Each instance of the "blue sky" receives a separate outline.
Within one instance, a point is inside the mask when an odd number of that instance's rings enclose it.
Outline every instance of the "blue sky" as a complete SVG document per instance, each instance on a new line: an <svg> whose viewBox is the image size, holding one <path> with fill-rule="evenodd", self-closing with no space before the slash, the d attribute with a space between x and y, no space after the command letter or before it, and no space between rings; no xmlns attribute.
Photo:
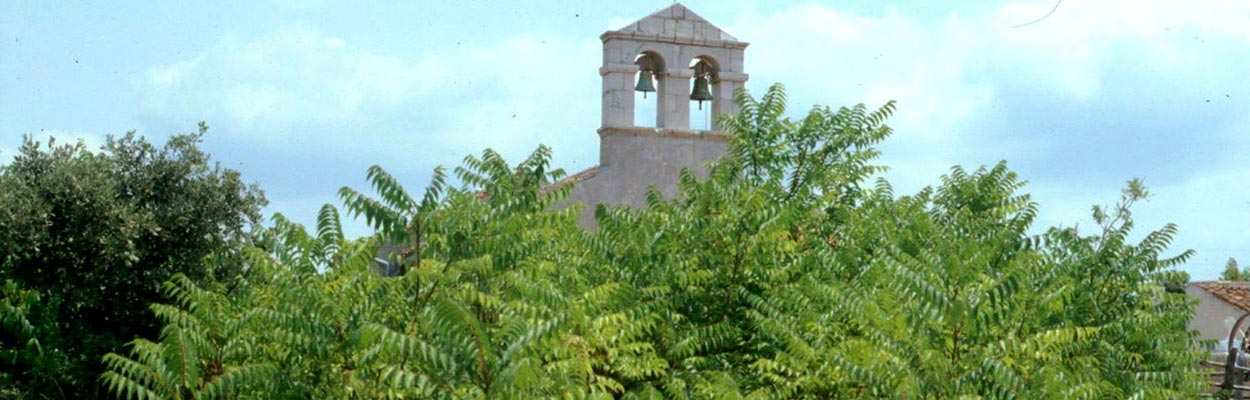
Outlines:
<svg viewBox="0 0 1250 400"><path fill-rule="evenodd" d="M457 165L462 157L490 146L516 161L541 143L554 147L556 164L573 173L597 163L600 35L667 6L672 2L383 2L277 1L108 3L15 1L0 3L0 163L8 162L24 134L80 139L95 147L108 135L133 129L157 141L207 120L211 128L204 146L216 159L262 185L271 201L269 209L305 223L345 185L365 189L365 168L379 163L416 191L425 185L435 165ZM1199 253L1184 267L1198 279L1214 279L1229 256L1250 263L1250 23L1250 3L1209 1L1064 1L1048 19L1016 28L1049 12L1055 3L1048 1L961 2L952 6L919 1L897 2L688 1L683 4L750 45L747 51L748 88L758 93L775 81L788 85L793 116L816 104L837 106L898 100L899 111L890 123L898 132L881 147L889 178L901 194L920 190L956 164L972 168L1004 160L1031 184L1026 188L1042 206L1038 224L1090 227L1089 206L1113 203L1126 179L1142 177L1155 196L1134 210L1140 233L1175 221L1181 228L1172 250L1194 249Z"/></svg>

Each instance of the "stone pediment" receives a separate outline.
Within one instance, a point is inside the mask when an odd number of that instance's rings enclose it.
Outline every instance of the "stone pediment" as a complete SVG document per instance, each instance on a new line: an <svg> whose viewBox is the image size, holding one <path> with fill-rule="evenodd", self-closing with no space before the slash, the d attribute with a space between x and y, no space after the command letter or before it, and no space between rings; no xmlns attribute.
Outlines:
<svg viewBox="0 0 1250 400"><path fill-rule="evenodd" d="M683 44L716 44L727 47L734 47L745 48L747 43L742 43L732 36L709 22L681 4L677 3L628 25L621 29L604 33L601 37L602 40L617 38L650 40Z"/></svg>

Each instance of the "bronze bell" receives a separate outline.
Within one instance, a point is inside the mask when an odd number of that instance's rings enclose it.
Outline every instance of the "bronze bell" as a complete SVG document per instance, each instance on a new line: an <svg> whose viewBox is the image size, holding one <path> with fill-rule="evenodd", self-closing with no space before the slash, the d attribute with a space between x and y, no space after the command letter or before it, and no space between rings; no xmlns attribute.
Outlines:
<svg viewBox="0 0 1250 400"><path fill-rule="evenodd" d="M643 70L639 75L639 78L635 88L636 91L643 92L644 98L646 98L646 93L656 91L655 87L653 84L653 73L647 70Z"/></svg>
<svg viewBox="0 0 1250 400"><path fill-rule="evenodd" d="M691 100L698 101L699 109L701 110L702 101L710 101L714 99L710 90L708 79L706 76L696 76L694 84L690 97Z"/></svg>

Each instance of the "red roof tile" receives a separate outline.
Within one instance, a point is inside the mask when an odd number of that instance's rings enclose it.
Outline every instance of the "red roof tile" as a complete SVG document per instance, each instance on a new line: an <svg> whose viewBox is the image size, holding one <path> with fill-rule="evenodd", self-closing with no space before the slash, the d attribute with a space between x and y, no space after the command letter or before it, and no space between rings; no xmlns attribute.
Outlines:
<svg viewBox="0 0 1250 400"><path fill-rule="evenodd" d="M1204 282L1196 283L1195 285L1223 301L1232 305L1244 311L1250 311L1250 282Z"/></svg>
<svg viewBox="0 0 1250 400"><path fill-rule="evenodd" d="M600 168L599 166L595 166L588 169L567 177L544 188L543 187L543 192L548 192L556 190L564 186L581 182L598 174Z"/></svg>

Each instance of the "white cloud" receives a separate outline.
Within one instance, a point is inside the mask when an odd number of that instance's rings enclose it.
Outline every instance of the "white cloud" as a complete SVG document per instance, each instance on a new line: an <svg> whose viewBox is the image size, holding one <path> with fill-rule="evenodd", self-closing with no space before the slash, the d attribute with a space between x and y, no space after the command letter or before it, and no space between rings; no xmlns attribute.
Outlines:
<svg viewBox="0 0 1250 400"><path fill-rule="evenodd" d="M816 3L771 13L748 13L725 28L752 44L747 51L747 71L757 92L776 80L787 84L793 114L803 113L810 104L844 105L863 102L872 107L894 98L900 105L890 123L897 133L882 146L891 181L902 194L936 182L955 163L970 168L1008 158L1014 166L1033 165L1034 176L1021 176L1034 183L1026 188L1043 207L1038 226L1088 224L1089 206L1116 201L1120 183L1143 173L1156 198L1138 207L1138 234L1174 221L1182 229L1172 249L1195 248L1200 254L1186 266L1199 278L1212 278L1228 256L1250 257L1250 170L1244 156L1232 156L1250 137L1250 114L1237 106L1237 94L1250 95L1234 83L1244 81L1246 55L1229 54L1228 49L1250 47L1250 3L1143 1L1064 2L1053 15L1032 25L1012 28L1042 16L1054 5L1053 0L1010 2L978 12L913 17L893 8L878 16L859 15ZM1086 176L1038 173L1047 169L1099 176L1116 175L1115 179L1090 180ZM1070 168L1077 163L1116 168L1096 170ZM1091 138L1068 132L1073 126L1099 136ZM1217 95L1226 105L1200 107ZM1162 132L1148 128L1162 125L1184 130ZM1126 154L1154 155L1160 158L1122 157ZM1095 160L1125 158L1116 165Z"/></svg>
<svg viewBox="0 0 1250 400"><path fill-rule="evenodd" d="M532 150L541 141L553 146L570 141L592 153L597 118L598 39L570 40L553 36L519 35L488 45L467 44L450 52L423 52L408 57L376 53L337 37L304 28L289 28L247 42L234 37L192 58L152 69L136 85L147 94L149 110L160 115L179 115L189 119L208 119L211 124L226 124L225 132L249 142L275 148L295 143L310 150L380 152L411 157L414 150L438 157L438 163L455 163L461 155L490 147L515 157Z"/></svg>
<svg viewBox="0 0 1250 400"><path fill-rule="evenodd" d="M258 118L279 118L291 115L292 108L299 99L293 96L285 94L279 89L271 85L267 85L259 87L244 84L234 88L227 96L227 106L230 113L234 118L245 125L249 125Z"/></svg>
<svg viewBox="0 0 1250 400"><path fill-rule="evenodd" d="M148 94L148 105L158 112L190 113L195 112L208 113L207 117L228 118L246 129L265 130L267 138L284 139L284 128L307 123L343 125L360 119L363 107L392 107L410 98L428 93L451 74L451 70L431 59L412 63L353 47L340 38L330 37L309 29L289 28L245 43L233 37L197 56L166 66L152 68L137 86Z"/></svg>
<svg viewBox="0 0 1250 400"><path fill-rule="evenodd" d="M181 82L188 71L194 68L203 61L203 56L189 60L181 61L169 66L152 68L148 72L146 77L147 83L153 87L160 88L172 86Z"/></svg>
<svg viewBox="0 0 1250 400"><path fill-rule="evenodd" d="M1100 107L1108 89L1105 81L1120 68L1142 69L1157 82L1141 82L1144 94L1176 111L1180 94L1198 90L1189 82L1210 73L1235 78L1245 73L1220 64L1226 48L1195 46L1203 40L1236 42L1241 48L1250 45L1250 4L1214 2L1064 2L1054 15L1030 26L1011 28L1044 14L1055 3L1048 1L1012 2L981 13L947 15L940 18L918 18L892 10L875 17L852 14L821 4L809 4L770 14L746 14L727 29L753 44L747 51L747 67L757 91L773 81L782 81L790 90L792 109L802 113L812 103L839 105L864 102L873 107L891 98L900 101L897 115L890 121L897 133L886 146L891 164L913 166L992 163L1002 158L1018 159L1051 156L1035 137L1010 137L1011 132L985 131L986 119L1002 113L1008 95ZM944 169L917 168L928 173L899 172L905 186L931 181Z"/></svg>
<svg viewBox="0 0 1250 400"><path fill-rule="evenodd" d="M492 48L471 50L456 56L457 64L464 65L466 71L475 71L474 66L487 66L482 81L469 83L468 91L482 91L482 97L460 103L444 105L451 121L442 127L438 135L446 135L456 147L472 149L490 147L518 157L529 151L539 142L551 145L563 152L594 150L599 108L598 102L599 80L597 75L599 47L597 41L559 42L532 36L521 36L511 38Z"/></svg>
<svg viewBox="0 0 1250 400"><path fill-rule="evenodd" d="M1051 17L1029 26L1012 28L1046 14L1054 0L1003 3L980 11L917 17L892 8L877 16L859 15L816 3L770 12L746 12L736 21L714 21L750 44L745 64L754 91L778 81L788 84L793 115L804 112L811 104L876 106L891 98L899 101L898 112L890 123L898 133L882 146L898 191L907 192L932 183L954 163L973 167L1003 159L1059 168L1083 159L1111 157L1149 145L1180 152L1197 139L1243 144L1250 129L1250 112L1235 120L1211 121L1221 110L1195 113L1192 104L1225 90L1250 95L1232 83L1243 81L1248 60L1229 57L1228 50L1250 46L1250 3L1144 1L1064 2ZM494 43L468 43L453 50L387 54L372 51L367 45L311 29L289 28L256 38L230 38L194 57L152 69L136 83L153 113L226 125L225 133L247 143L292 151L348 153L366 158L433 159L425 164L455 164L461 156L491 146L515 160L541 141L556 148L556 165L576 169L593 164L597 147L600 47L597 38L522 34ZM1250 199L1245 187L1229 188L1228 182L1247 182L1244 170L1220 165L1176 165L1174 176L1160 182L1146 176L1158 197L1140 210L1141 228L1156 228L1168 216L1182 225L1177 247L1195 247L1207 255L1244 245L1245 231L1230 222L1250 219L1241 199ZM1044 210L1039 224L1072 224L1086 219L1090 204L1114 202L1121 182L1135 175L1136 164L1112 171L1090 170L1081 173L1118 175L1113 185L1084 182L1082 176L1024 176ZM1194 129L1163 138L1139 137L1141 128L1169 121L1190 123ZM1104 140L1080 141L1064 130L1095 124L1108 131ZM635 19L612 19L605 29L617 29ZM1170 159L1136 161L1170 166ZM1216 200L1192 203L1195 194ZM1211 154L1210 159L1228 161L1227 154ZM1218 131L1219 139L1202 138Z"/></svg>

